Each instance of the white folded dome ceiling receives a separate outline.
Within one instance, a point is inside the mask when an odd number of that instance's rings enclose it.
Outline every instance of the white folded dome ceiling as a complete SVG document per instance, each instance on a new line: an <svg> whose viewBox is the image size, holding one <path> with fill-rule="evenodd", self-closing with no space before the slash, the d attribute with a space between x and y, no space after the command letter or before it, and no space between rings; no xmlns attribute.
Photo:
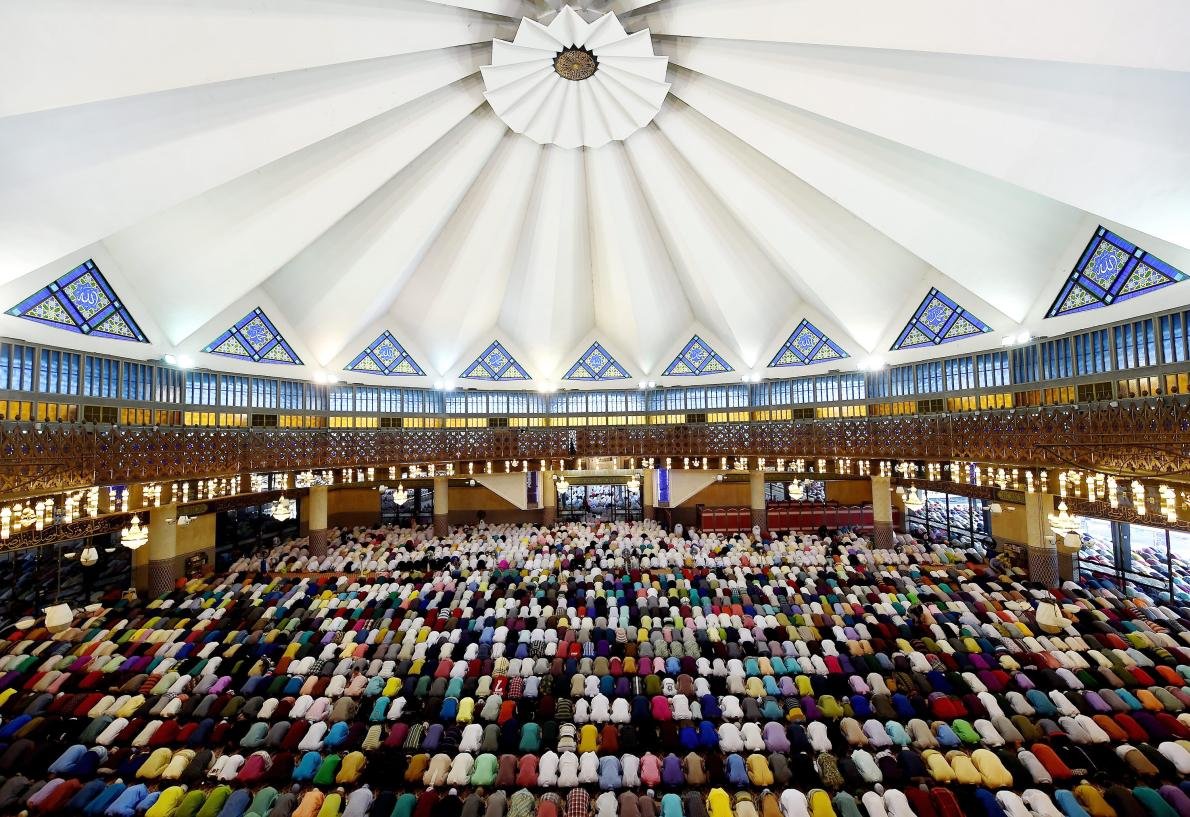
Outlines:
<svg viewBox="0 0 1190 817"><path fill-rule="evenodd" d="M1161 0L1004 2L986 10L937 0L892 4L871 0L598 0L574 11L532 0L262 0L258 2L19 0L0 9L0 307L6 310L88 258L95 261L151 343L80 336L6 315L0 334L133 356L199 352L255 308L265 312L304 364L290 367L200 355L201 366L302 375L345 368L386 331L416 362L409 384L459 377L495 342L533 380L557 384L591 346L633 379L658 379L696 334L728 367L697 382L852 368L872 354L893 362L997 346L1008 333L1056 334L1190 302L1190 283L1094 309L1044 317L1100 224L1180 270L1190 270L1190 58L1180 34L1190 28L1190 6ZM944 345L889 352L932 288L990 328ZM803 320L839 348L792 368L767 368ZM570 83L555 72L550 53L585 44L600 62L593 77ZM383 382L373 363L357 380Z"/></svg>

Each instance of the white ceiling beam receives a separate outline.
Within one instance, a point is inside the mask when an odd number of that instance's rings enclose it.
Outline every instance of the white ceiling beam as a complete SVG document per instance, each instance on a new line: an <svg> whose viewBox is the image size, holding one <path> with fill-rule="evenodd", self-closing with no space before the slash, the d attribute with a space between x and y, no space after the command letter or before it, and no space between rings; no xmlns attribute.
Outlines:
<svg viewBox="0 0 1190 817"><path fill-rule="evenodd" d="M399 327L419 324L421 315L404 308L397 298L508 132L487 106L482 106L376 191L273 275L264 286L293 317L318 359L325 363L347 352L354 356L360 349L344 347L354 341L357 327L380 321L396 333ZM429 350L433 345L418 343L411 330L398 333L399 343ZM428 355L418 359L423 368L435 368Z"/></svg>
<svg viewBox="0 0 1190 817"><path fill-rule="evenodd" d="M662 365L664 350L675 342L693 320L690 304L622 142L585 152L595 317L598 333L630 355L621 362L641 377Z"/></svg>
<svg viewBox="0 0 1190 817"><path fill-rule="evenodd" d="M284 72L479 43L510 34L516 21L422 0L387 0L382 3L322 0L163 0L157 3L140 0L10 0L0 5L0 75L11 79L0 97L0 117ZM504 5L496 0L485 0L488 5Z"/></svg>
<svg viewBox="0 0 1190 817"><path fill-rule="evenodd" d="M682 102L674 102L655 120L658 127L735 217L736 221L783 271L806 305L830 315L837 325L845 327L848 335L834 339L855 351L871 351L888 321L888 303L901 296L897 293L921 279L929 265L769 159ZM770 360L775 348L764 353Z"/></svg>
<svg viewBox="0 0 1190 817"><path fill-rule="evenodd" d="M530 197L541 162L542 147L507 130L503 141L436 239L400 294L393 309L417 318L416 335L434 357L432 364L440 371L449 371L470 361L461 360L465 349L480 343L496 326Z"/></svg>
<svg viewBox="0 0 1190 817"><path fill-rule="evenodd" d="M691 304L696 319L716 329L733 346L733 350L749 367L756 366L765 351L765 344L788 310L795 308L800 301L788 281L740 227L736 219L686 163L654 125L642 129L626 141L627 152Z"/></svg>
<svg viewBox="0 0 1190 817"><path fill-rule="evenodd" d="M537 7L532 0L425 0L425 2L471 10L518 20L522 17L534 17L537 12Z"/></svg>
<svg viewBox="0 0 1190 817"><path fill-rule="evenodd" d="M158 319L177 343L242 294L259 285L420 155L483 103L477 79L469 78L314 144L139 223L106 239L105 244L146 297L157 305ZM289 309L290 318L296 320L305 313ZM336 269L323 270L323 280Z"/></svg>
<svg viewBox="0 0 1190 817"><path fill-rule="evenodd" d="M1046 297L1051 271L1062 256L1070 237L1084 225L1083 212L942 160L688 71L675 71L673 94L920 258L973 291L1018 321L1025 318L1036 299Z"/></svg>
<svg viewBox="0 0 1190 817"><path fill-rule="evenodd" d="M1190 241L1190 155L1184 135L1190 130L1190 74L946 55L761 43L659 38L656 46L680 66L957 164L1187 247Z"/></svg>
<svg viewBox="0 0 1190 817"><path fill-rule="evenodd" d="M742 0L669 0L647 6L628 21L630 30L648 27L656 34L767 42L779 42L973 55L1181 71L1190 70L1190 51L1185 46L1185 36L1190 27L1190 5L1180 0L1137 0L1124 4L1110 0L1004 0L994 3L956 3L949 0L903 0L894 4L879 0ZM624 0L623 7L644 5L638 0Z"/></svg>
<svg viewBox="0 0 1190 817"><path fill-rule="evenodd" d="M238 81L0 120L0 243L0 281L10 279L273 162L476 72L488 49L472 46Z"/></svg>
<svg viewBox="0 0 1190 817"><path fill-rule="evenodd" d="M520 232L520 240L501 308L499 323L502 329L525 350L529 360L524 362L544 379L562 367L562 355L593 327L594 316L585 167L582 151L549 146L543 149L542 163Z"/></svg>

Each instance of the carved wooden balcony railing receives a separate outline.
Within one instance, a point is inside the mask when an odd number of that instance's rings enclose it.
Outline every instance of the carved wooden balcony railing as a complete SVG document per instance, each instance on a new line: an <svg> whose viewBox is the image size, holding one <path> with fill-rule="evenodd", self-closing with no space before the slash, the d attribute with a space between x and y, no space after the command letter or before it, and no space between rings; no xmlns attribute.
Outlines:
<svg viewBox="0 0 1190 817"><path fill-rule="evenodd" d="M94 428L71 425L8 424L0 428L0 496L24 496L104 484L203 477L261 471L408 463L553 459L612 455L636 457L766 456L974 461L1032 467L1076 467L1130 475L1185 479L1190 475L1190 401L1182 397L991 412L829 420L564 428L293 430Z"/></svg>

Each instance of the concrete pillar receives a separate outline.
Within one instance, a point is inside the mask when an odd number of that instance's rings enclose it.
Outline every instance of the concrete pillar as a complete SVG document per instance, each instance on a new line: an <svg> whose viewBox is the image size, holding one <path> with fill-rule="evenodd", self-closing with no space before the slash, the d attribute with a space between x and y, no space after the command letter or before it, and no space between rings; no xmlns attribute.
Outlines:
<svg viewBox="0 0 1190 817"><path fill-rule="evenodd" d="M764 472L759 470L749 470L749 497L752 526L758 526L763 530L767 530L767 516L765 496L765 485Z"/></svg>
<svg viewBox="0 0 1190 817"><path fill-rule="evenodd" d="M1044 493L1026 492L1025 497L1026 532L1027 534L1026 547L1029 580L1042 583L1049 587L1057 586L1060 580L1058 552L1050 527L1048 517L1054 509L1054 495Z"/></svg>
<svg viewBox="0 0 1190 817"><path fill-rule="evenodd" d="M557 521L557 492L554 480L554 471L540 471L540 487L542 503L544 524L551 525Z"/></svg>
<svg viewBox="0 0 1190 817"><path fill-rule="evenodd" d="M449 526L448 522L449 504L448 494L449 484L447 476L435 476L433 480L433 528L436 536L446 536Z"/></svg>
<svg viewBox="0 0 1190 817"><path fill-rule="evenodd" d="M312 555L320 557L326 555L328 539L327 521L328 491L327 486L321 485L312 485L309 490L307 501L308 507L308 522L309 550Z"/></svg>
<svg viewBox="0 0 1190 817"><path fill-rule="evenodd" d="M177 505L171 503L151 510L149 517L148 560L147 571L147 591L150 598L155 598L173 589L176 580L182 576L183 566L177 554L176 525Z"/></svg>
<svg viewBox="0 0 1190 817"><path fill-rule="evenodd" d="M894 523L892 486L890 477L877 475L870 476L873 513L873 546L884 548L891 548L894 544Z"/></svg>
<svg viewBox="0 0 1190 817"><path fill-rule="evenodd" d="M655 518L656 492L656 473L655 469L643 469L641 478L642 486L641 497L643 518L647 520L651 520Z"/></svg>

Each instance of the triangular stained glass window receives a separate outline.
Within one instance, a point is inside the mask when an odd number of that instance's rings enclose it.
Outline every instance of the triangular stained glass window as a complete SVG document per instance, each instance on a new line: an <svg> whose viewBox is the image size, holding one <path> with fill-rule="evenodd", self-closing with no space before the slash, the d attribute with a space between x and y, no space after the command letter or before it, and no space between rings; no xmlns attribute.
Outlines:
<svg viewBox="0 0 1190 817"><path fill-rule="evenodd" d="M627 372L607 351L600 343L594 342L575 364L568 370L562 379L578 381L601 381L625 379L630 376Z"/></svg>
<svg viewBox="0 0 1190 817"><path fill-rule="evenodd" d="M932 287L891 348L894 350L936 345L992 331L990 327L962 308L954 300Z"/></svg>
<svg viewBox="0 0 1190 817"><path fill-rule="evenodd" d="M471 363L460 377L467 379L496 381L517 380L527 380L531 378L522 366L512 357L499 341L494 341L472 364Z"/></svg>
<svg viewBox="0 0 1190 817"><path fill-rule="evenodd" d="M300 359L272 322L260 308L255 308L203 349L207 353L264 363L288 365L301 365Z"/></svg>
<svg viewBox="0 0 1190 817"><path fill-rule="evenodd" d="M664 371L663 376L699 376L719 374L733 371L732 367L700 337L695 335L691 339Z"/></svg>
<svg viewBox="0 0 1190 817"><path fill-rule="evenodd" d="M389 331L386 330L345 367L346 370L389 376L424 376L424 372Z"/></svg>
<svg viewBox="0 0 1190 817"><path fill-rule="evenodd" d="M802 320L779 350L770 363L770 367L802 366L821 362L846 358L848 354L807 320Z"/></svg>
<svg viewBox="0 0 1190 817"><path fill-rule="evenodd" d="M147 339L94 262L89 259L9 310L8 314L85 335L146 343Z"/></svg>
<svg viewBox="0 0 1190 817"><path fill-rule="evenodd" d="M1188 276L1100 225L1092 237L1047 314L1050 317L1099 308L1185 280Z"/></svg>

